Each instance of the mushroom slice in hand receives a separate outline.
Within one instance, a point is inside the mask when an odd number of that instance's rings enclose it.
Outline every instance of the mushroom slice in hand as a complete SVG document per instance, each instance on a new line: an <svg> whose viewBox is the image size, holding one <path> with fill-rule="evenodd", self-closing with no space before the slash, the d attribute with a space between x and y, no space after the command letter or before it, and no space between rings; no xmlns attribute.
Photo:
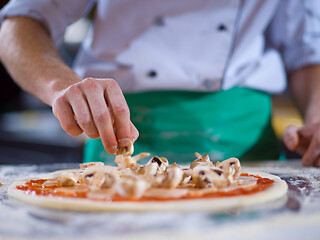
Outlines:
<svg viewBox="0 0 320 240"><path fill-rule="evenodd" d="M119 147L118 151L117 151L116 155L131 156L133 154L134 150L133 144L131 140L129 144L129 145L125 147Z"/></svg>
<svg viewBox="0 0 320 240"><path fill-rule="evenodd" d="M211 168L200 166L193 169L192 178L193 181L196 186L196 187L201 188L213 187L218 188L222 188L227 186L228 185L228 181L227 180L223 174L223 169L222 171L220 168L212 167Z"/></svg>
<svg viewBox="0 0 320 240"><path fill-rule="evenodd" d="M167 168L165 172L165 177L163 182L162 185L163 188L175 188L178 186L179 186L183 179L183 175L184 175L183 171L180 167L172 165L172 166L167 167Z"/></svg>
<svg viewBox="0 0 320 240"><path fill-rule="evenodd" d="M231 183L239 177L241 173L241 168L240 161L236 158L230 158L228 159L223 161L218 164L217 163L217 167L223 170L224 172L225 177L227 177L229 182Z"/></svg>
<svg viewBox="0 0 320 240"><path fill-rule="evenodd" d="M196 156L199 158L195 160L191 163L190 168L192 169L198 166L208 167L212 167L214 166L212 162L211 162L208 154L201 156L200 154L196 153Z"/></svg>
<svg viewBox="0 0 320 240"><path fill-rule="evenodd" d="M107 166L101 167L94 166L92 167L86 168L84 172L82 173L83 179L84 182L93 190L97 190L103 188L108 188L113 186L120 178L117 169L114 167Z"/></svg>
<svg viewBox="0 0 320 240"><path fill-rule="evenodd" d="M122 163L124 158L123 155L116 155L115 159L115 163L118 163L118 165Z"/></svg>

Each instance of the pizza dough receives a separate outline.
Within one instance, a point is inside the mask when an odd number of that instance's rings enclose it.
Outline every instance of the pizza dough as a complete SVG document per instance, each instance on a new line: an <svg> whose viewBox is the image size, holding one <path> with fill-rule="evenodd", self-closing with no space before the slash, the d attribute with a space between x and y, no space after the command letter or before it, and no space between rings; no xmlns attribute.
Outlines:
<svg viewBox="0 0 320 240"><path fill-rule="evenodd" d="M288 188L286 182L282 180L278 177L270 174L259 172L253 172L249 174L258 175L263 178L268 178L274 181L273 185L264 191L248 195L235 196L231 197L190 199L160 200L141 201L137 200L121 201L104 201L84 199L81 198L42 196L30 194L29 196L25 191L19 190L15 187L23 184L30 179L27 179L15 182L8 188L8 195L27 203L43 207L62 210L87 211L184 211L198 211L217 212L232 211L253 206L281 198L285 196ZM53 178L70 171L66 170L67 171L60 171L40 176L37 178L48 179Z"/></svg>
<svg viewBox="0 0 320 240"><path fill-rule="evenodd" d="M141 153L132 157L133 149L132 142L127 148L119 149L115 161L119 167L106 166L101 162L79 164L81 169L59 171L32 179L14 182L8 189L8 195L25 202L44 207L63 210L88 211L207 211L214 212L229 211L277 199L285 195L287 191L287 184L276 176L264 173L241 174L241 166L238 158L232 158L213 164L208 155L195 154L197 158L191 163L190 167L184 168L174 163L171 166L166 158L155 156L150 159L147 164L141 165L136 162L142 158L149 157L149 153Z"/></svg>

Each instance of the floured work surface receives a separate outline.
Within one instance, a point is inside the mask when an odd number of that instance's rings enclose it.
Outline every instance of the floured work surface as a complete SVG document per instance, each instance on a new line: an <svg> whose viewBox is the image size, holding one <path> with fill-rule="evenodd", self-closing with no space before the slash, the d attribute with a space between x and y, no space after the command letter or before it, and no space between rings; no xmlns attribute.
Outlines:
<svg viewBox="0 0 320 240"><path fill-rule="evenodd" d="M281 177L289 185L288 199L283 206L283 199L269 204L262 204L259 209L249 209L245 211L234 210L228 213L211 214L204 212L157 212L137 213L131 212L111 213L107 212L97 213L89 213L53 210L36 207L13 199L8 199L6 193L9 186L16 179L22 179L57 170L77 168L76 164L66 164L35 166L1 166L0 171L0 181L3 185L0 189L0 239L76 239L106 239L123 239L137 237L141 239L177 239L181 238L186 239L196 237L204 239L212 239L213 235L221 239L234 239L234 233L237 232L237 239L246 239L255 237L261 239L282 239L286 237L293 239L298 239L303 237L307 239L315 239L320 233L318 226L320 219L320 170L313 168L302 168L299 161L281 163L277 162L266 162L261 164L244 167L243 172L254 172L265 171Z"/></svg>

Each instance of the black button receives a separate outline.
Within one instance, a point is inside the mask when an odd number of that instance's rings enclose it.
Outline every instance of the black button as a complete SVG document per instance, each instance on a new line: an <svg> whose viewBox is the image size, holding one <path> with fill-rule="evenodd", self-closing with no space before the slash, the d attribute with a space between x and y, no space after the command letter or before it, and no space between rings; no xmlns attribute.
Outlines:
<svg viewBox="0 0 320 240"><path fill-rule="evenodd" d="M213 88L214 84L214 81L209 79L205 79L203 82L203 84L205 87L205 88L209 89Z"/></svg>
<svg viewBox="0 0 320 240"><path fill-rule="evenodd" d="M157 72L154 70L150 70L147 74L147 76L151 78L155 78L157 76Z"/></svg>
<svg viewBox="0 0 320 240"><path fill-rule="evenodd" d="M218 30L221 31L226 31L227 29L227 27L223 24L221 24L218 26Z"/></svg>
<svg viewBox="0 0 320 240"><path fill-rule="evenodd" d="M157 26L163 26L164 24L164 22L163 17L159 16L154 19L154 24Z"/></svg>

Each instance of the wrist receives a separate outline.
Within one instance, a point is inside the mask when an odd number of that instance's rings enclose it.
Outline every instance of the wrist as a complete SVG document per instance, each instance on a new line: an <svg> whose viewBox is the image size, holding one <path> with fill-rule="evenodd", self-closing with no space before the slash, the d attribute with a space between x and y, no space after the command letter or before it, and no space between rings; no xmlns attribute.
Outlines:
<svg viewBox="0 0 320 240"><path fill-rule="evenodd" d="M72 74L66 74L63 76L57 76L48 81L45 82L44 90L43 91L44 95L42 96L42 100L49 105L52 106L52 105L54 101L57 97L59 95L66 89L72 85L73 85L81 81L82 79L74 73Z"/></svg>
<svg viewBox="0 0 320 240"><path fill-rule="evenodd" d="M320 98L317 96L313 96L311 99L310 103L308 105L305 112L304 117L305 124L312 124L319 123L320 121Z"/></svg>

